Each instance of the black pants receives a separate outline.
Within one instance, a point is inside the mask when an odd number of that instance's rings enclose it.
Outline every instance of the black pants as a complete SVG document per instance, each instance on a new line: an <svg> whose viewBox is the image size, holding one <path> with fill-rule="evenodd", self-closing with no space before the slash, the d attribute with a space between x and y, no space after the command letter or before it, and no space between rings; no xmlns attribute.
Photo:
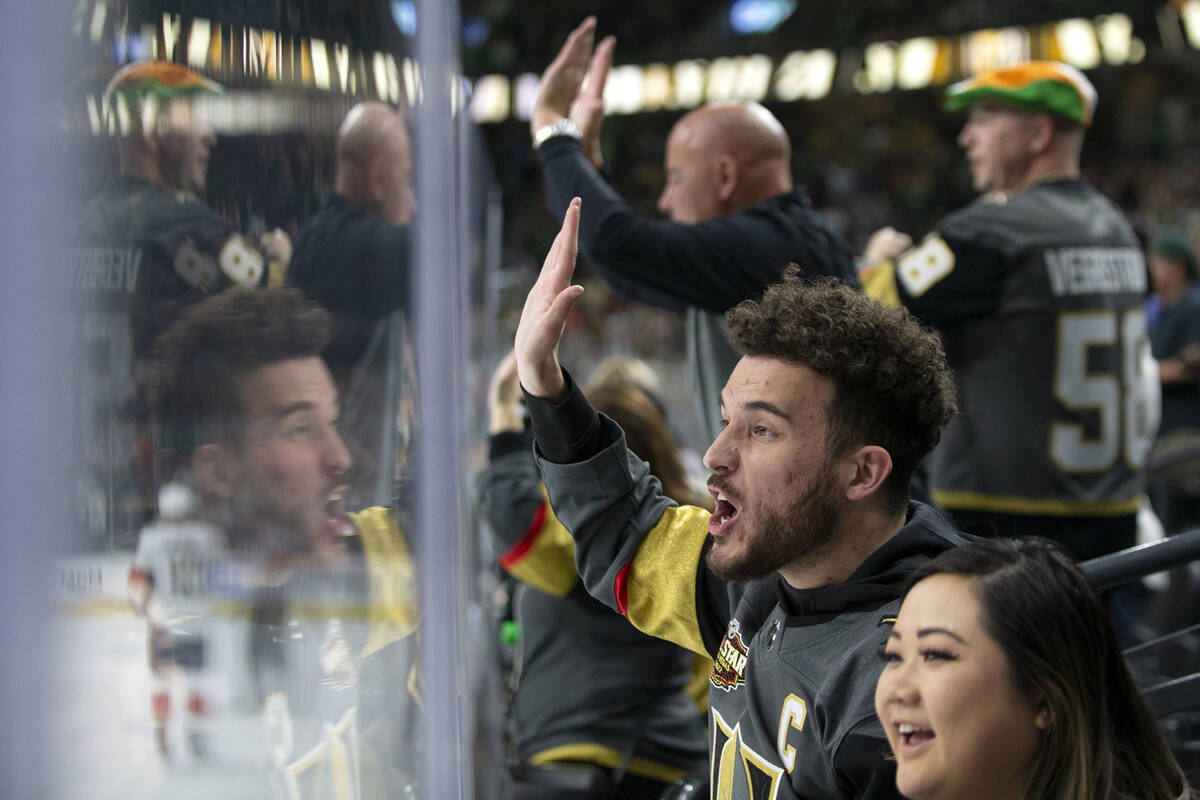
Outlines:
<svg viewBox="0 0 1200 800"><path fill-rule="evenodd" d="M627 773L615 782L612 769L573 761L535 767L523 765L514 769L502 793L502 800L657 800L670 784Z"/></svg>

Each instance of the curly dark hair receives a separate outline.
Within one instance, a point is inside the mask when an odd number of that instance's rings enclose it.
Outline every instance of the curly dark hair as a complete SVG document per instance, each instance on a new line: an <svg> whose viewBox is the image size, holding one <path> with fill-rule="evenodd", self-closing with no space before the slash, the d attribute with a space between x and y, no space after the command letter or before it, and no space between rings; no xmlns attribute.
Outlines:
<svg viewBox="0 0 1200 800"><path fill-rule="evenodd" d="M935 447L946 424L956 411L955 390L940 338L904 310L884 305L831 278L803 282L794 263L785 269L782 280L768 288L760 301L746 300L725 314L733 345L747 356L775 358L804 365L834 382L834 397L827 412L830 425L830 454L842 454L849 448L869 444L882 446L892 458L893 470L883 487L891 509L907 504L909 482L920 460Z"/></svg>
<svg viewBox="0 0 1200 800"><path fill-rule="evenodd" d="M207 298L188 309L155 342L143 388L163 447L180 457L187 457L197 446L206 442L236 442L244 409L238 386L240 379L260 368L286 360L319 356L328 344L331 333L331 315L318 304L307 300L298 289L246 290L233 289Z"/></svg>

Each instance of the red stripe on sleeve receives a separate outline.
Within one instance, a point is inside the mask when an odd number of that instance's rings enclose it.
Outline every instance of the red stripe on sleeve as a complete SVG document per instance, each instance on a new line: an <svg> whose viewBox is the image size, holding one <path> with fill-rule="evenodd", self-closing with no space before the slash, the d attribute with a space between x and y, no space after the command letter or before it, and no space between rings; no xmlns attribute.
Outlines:
<svg viewBox="0 0 1200 800"><path fill-rule="evenodd" d="M530 525L520 540L508 551L501 556L499 560L501 567L507 570L519 563L531 550L545 522L547 504L543 502L537 509Z"/></svg>
<svg viewBox="0 0 1200 800"><path fill-rule="evenodd" d="M627 577L630 566L628 562L619 572L614 581L614 591L616 598L618 609L622 616L626 616L628 607L627 592Z"/></svg>

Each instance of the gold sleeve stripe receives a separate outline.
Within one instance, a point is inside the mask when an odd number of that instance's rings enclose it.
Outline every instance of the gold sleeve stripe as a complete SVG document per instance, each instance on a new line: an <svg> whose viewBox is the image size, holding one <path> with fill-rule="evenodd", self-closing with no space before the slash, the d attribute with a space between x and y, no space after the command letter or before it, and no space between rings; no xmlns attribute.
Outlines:
<svg viewBox="0 0 1200 800"><path fill-rule="evenodd" d="M541 591L554 596L563 597L570 593L578 581L573 540L569 532L557 519L549 505L548 500L544 500L527 531L514 547L501 556L500 565L513 576ZM544 486L542 492L545 499Z"/></svg>
<svg viewBox="0 0 1200 800"><path fill-rule="evenodd" d="M707 656L696 615L696 575L706 537L709 511L695 506L676 506L668 509L642 542L632 561L623 568L614 585L622 613L639 629L651 635L671 641L696 653Z"/></svg>
<svg viewBox="0 0 1200 800"><path fill-rule="evenodd" d="M948 509L974 510L1002 513L1073 517L1123 516L1137 513L1140 503L1140 497L1102 501L1065 501L1050 499L995 495L963 491L951 491L934 489L931 494L938 504Z"/></svg>
<svg viewBox="0 0 1200 800"><path fill-rule="evenodd" d="M362 540L368 573L370 607L368 612L370 621L368 639L362 653L364 657L373 654L384 647L413 633L417 628L420 616L416 596L416 575L412 556L394 515L387 508L372 507L350 515Z"/></svg>
<svg viewBox="0 0 1200 800"><path fill-rule="evenodd" d="M859 274L864 294L878 300L889 306L900 307L901 303L896 284L895 265L890 259L882 262L875 266L865 270Z"/></svg>
<svg viewBox="0 0 1200 800"><path fill-rule="evenodd" d="M593 743L579 743L559 746L533 754L529 759L530 765L537 766L562 761L591 763L610 768L620 768L624 763L626 771L647 778L666 783L672 783L687 776L686 770L636 756L626 762L624 754L616 749Z"/></svg>

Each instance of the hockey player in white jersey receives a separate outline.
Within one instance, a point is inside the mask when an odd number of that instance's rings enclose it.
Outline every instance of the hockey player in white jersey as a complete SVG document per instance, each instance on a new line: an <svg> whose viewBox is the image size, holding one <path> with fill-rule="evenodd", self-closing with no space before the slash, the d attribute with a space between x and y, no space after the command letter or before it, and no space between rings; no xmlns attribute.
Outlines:
<svg viewBox="0 0 1200 800"><path fill-rule="evenodd" d="M183 733L195 757L204 755L206 747L203 725L212 710L214 697L205 666L211 664L212 642L207 639L206 622L212 618L212 594L209 590L214 568L228 550L226 538L218 528L197 518L195 494L187 486L174 482L165 484L158 494L158 519L141 531L129 579L130 600L136 612L145 616L147 623L152 706L156 745L161 756L170 756L169 729L173 718L181 721ZM172 703L172 695L184 698L181 704ZM185 707L182 714L178 713L179 704Z"/></svg>

